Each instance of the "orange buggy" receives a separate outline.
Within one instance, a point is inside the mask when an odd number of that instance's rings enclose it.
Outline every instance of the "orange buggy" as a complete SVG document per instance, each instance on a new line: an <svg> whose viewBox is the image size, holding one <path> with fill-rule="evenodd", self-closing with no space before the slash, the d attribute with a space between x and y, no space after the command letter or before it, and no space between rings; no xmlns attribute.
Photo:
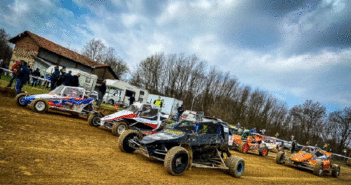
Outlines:
<svg viewBox="0 0 351 185"><path fill-rule="evenodd" d="M258 150L260 156L267 156L269 151L268 152L268 148L263 140L263 136L259 134L255 133L253 133L246 138L236 134L233 135L233 142L234 140L233 148L239 150L239 152L243 153L247 153L250 150Z"/></svg>
<svg viewBox="0 0 351 185"><path fill-rule="evenodd" d="M291 165L301 168L309 170L312 170L314 175L321 176L325 173L331 173L332 176L336 178L339 176L340 172L340 166L336 164L332 164L330 159L332 155L333 154L325 151L324 151L317 147L305 146L297 153L291 155L290 157L286 158L286 156L285 152L278 152L277 156L276 157L276 163L280 164L284 164Z"/></svg>

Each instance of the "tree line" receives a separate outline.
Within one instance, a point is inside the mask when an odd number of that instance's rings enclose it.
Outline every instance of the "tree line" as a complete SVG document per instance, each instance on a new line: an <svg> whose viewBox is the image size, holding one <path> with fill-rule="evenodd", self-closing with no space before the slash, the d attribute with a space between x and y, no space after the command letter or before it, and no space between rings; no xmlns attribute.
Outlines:
<svg viewBox="0 0 351 185"><path fill-rule="evenodd" d="M11 58L13 51L13 47L12 49L11 45L8 40L10 39L10 35L6 33L6 32L2 27L0 30L0 60L3 60L6 65L8 65L11 59Z"/></svg>
<svg viewBox="0 0 351 185"><path fill-rule="evenodd" d="M200 111L204 111L205 115L218 117L230 124L236 124L240 122L242 126L248 128L265 129L267 135L274 135L279 132L279 138L289 140L290 136L294 135L298 143L304 144L308 141L312 145L316 144L321 147L326 143L330 144L328 148L340 153L343 147L351 144L351 108L333 112L327 115L326 108L319 103L308 100L301 105L297 105L289 109L286 103L279 100L267 92L259 89L254 89L249 86L241 84L230 72L223 72L214 66L210 66L204 61L199 60L195 55L191 56L187 56L183 54L170 54L158 53L150 56L139 63L136 70L132 74L130 84L146 89L152 94L158 94L176 98L182 100L184 108Z"/></svg>

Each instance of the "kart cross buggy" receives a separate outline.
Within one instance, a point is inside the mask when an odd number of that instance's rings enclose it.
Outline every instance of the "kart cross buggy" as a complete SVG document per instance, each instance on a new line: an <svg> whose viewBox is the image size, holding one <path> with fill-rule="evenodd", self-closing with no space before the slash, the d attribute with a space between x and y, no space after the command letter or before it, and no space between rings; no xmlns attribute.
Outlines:
<svg viewBox="0 0 351 185"><path fill-rule="evenodd" d="M91 113L88 119L89 125L97 127L102 126L112 130L113 135L119 136L126 130L133 127L137 128L144 134L151 134L155 133L162 128L162 124L163 125L166 118L161 116L159 106L155 105L136 102L127 109L126 109L104 117L98 112Z"/></svg>
<svg viewBox="0 0 351 185"><path fill-rule="evenodd" d="M313 175L314 174L318 176L322 176L324 172L332 173L331 174L332 176L336 178L339 176L340 172L340 166L336 164L331 164L331 159L332 153L331 153L324 151L317 147L305 146L297 153L293 154L289 157L286 157L286 153L281 151L277 153L276 160L276 164L281 164L292 165L296 167L305 169L313 171Z"/></svg>
<svg viewBox="0 0 351 185"><path fill-rule="evenodd" d="M248 153L249 150L256 151L254 150L258 151L260 156L267 156L269 151L268 147L267 147L265 142L263 140L263 136L259 134L255 133L250 133L249 130L245 129L242 133L241 135L237 134L234 134L232 135L233 139L233 146L232 148L237 150L242 153Z"/></svg>
<svg viewBox="0 0 351 185"><path fill-rule="evenodd" d="M52 91L47 94L29 95L25 93L18 94L16 97L16 103L20 106L26 107L24 106L30 105L32 109L36 112L41 113L45 113L49 108L62 111L69 112L74 115L80 115L87 116L90 112L94 110L94 99L87 95L84 88L77 87L65 86L61 85Z"/></svg>
<svg viewBox="0 0 351 185"><path fill-rule="evenodd" d="M274 152L276 153L282 150L283 150L283 148L282 143L278 141L275 137L265 136L263 136L263 141L264 139L265 144L270 152Z"/></svg>
<svg viewBox="0 0 351 185"><path fill-rule="evenodd" d="M118 141L118 145L121 151L129 153L132 153L137 150L144 155L150 158L156 159L164 162L164 166L169 174L174 175L181 175L189 167L197 167L223 169L228 170L229 174L235 177L240 177L244 171L245 166L244 159L231 155L229 148L232 142L230 138L229 127L227 123L204 119L201 121L184 120L180 122L171 125L167 125L165 129L152 135L143 136L138 130L128 130L122 134Z"/></svg>

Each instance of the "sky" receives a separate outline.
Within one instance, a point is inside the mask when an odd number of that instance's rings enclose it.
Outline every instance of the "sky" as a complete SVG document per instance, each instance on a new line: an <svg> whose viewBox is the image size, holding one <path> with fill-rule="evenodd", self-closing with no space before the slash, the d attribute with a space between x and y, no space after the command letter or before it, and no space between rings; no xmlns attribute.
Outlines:
<svg viewBox="0 0 351 185"><path fill-rule="evenodd" d="M0 28L4 28L7 33L14 36L26 30L30 31L56 43L76 51L81 51L84 45L94 38L102 40L106 46L115 48L119 57L126 61L132 72L139 62L158 52L162 52L166 54L180 54L193 55L225 72L229 71L242 85L246 85L266 91L286 103L290 108L296 105L302 104L307 100L321 103L330 112L343 109L351 105L351 0L266 0L262 1L252 0L170 0L166 1L136 0L6 0L0 0Z"/></svg>

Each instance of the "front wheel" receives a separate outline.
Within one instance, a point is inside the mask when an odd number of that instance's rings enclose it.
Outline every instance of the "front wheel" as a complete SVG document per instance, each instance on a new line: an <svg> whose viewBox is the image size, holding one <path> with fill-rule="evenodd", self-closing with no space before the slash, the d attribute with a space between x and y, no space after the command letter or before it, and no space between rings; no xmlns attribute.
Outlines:
<svg viewBox="0 0 351 185"><path fill-rule="evenodd" d="M315 165L313 169L313 174L318 176L322 176L323 174L323 163L319 161L315 164Z"/></svg>
<svg viewBox="0 0 351 185"><path fill-rule="evenodd" d="M189 164L189 155L188 151L185 148L178 146L172 148L168 151L165 157L164 164L166 170L169 174L177 176L182 174L187 168Z"/></svg>
<svg viewBox="0 0 351 185"><path fill-rule="evenodd" d="M22 102L23 98L27 97L26 96L26 94L24 93L20 93L22 94L18 94L15 99L16 99L17 106L18 105L24 107L27 105L28 104L26 104Z"/></svg>
<svg viewBox="0 0 351 185"><path fill-rule="evenodd" d="M284 164L285 153L280 151L280 152L277 153L276 158L276 163L279 164Z"/></svg>
<svg viewBox="0 0 351 185"><path fill-rule="evenodd" d="M228 171L230 175L237 178L241 177L243 172L244 172L245 167L245 163L243 159L239 157L234 156L230 156L224 160L225 165L229 168Z"/></svg>
<svg viewBox="0 0 351 185"><path fill-rule="evenodd" d="M121 121L116 123L115 123L112 128L112 131L113 135L117 136L117 137L121 135L125 130L129 129L129 127L127 123L128 122Z"/></svg>
<svg viewBox="0 0 351 185"><path fill-rule="evenodd" d="M122 133L118 140L118 145L119 149L123 152L129 153L133 153L136 149L139 146L134 142L139 142L136 140L140 140L139 141L143 138L143 135L139 132L135 130L126 130L126 131Z"/></svg>
<svg viewBox="0 0 351 185"><path fill-rule="evenodd" d="M111 99L109 100L108 100L107 104L110 105L114 105L114 101Z"/></svg>
<svg viewBox="0 0 351 185"><path fill-rule="evenodd" d="M100 125L100 122L101 116L100 116L97 114L91 114L88 118L88 122L90 126L97 127L101 126Z"/></svg>
<svg viewBox="0 0 351 185"><path fill-rule="evenodd" d="M36 99L38 100L34 100L32 104L32 109L36 112L40 113L44 113L47 112L47 111L49 107L48 102L43 99Z"/></svg>
<svg viewBox="0 0 351 185"><path fill-rule="evenodd" d="M333 164L332 167L332 176L336 178L340 175L340 166L336 164Z"/></svg>

